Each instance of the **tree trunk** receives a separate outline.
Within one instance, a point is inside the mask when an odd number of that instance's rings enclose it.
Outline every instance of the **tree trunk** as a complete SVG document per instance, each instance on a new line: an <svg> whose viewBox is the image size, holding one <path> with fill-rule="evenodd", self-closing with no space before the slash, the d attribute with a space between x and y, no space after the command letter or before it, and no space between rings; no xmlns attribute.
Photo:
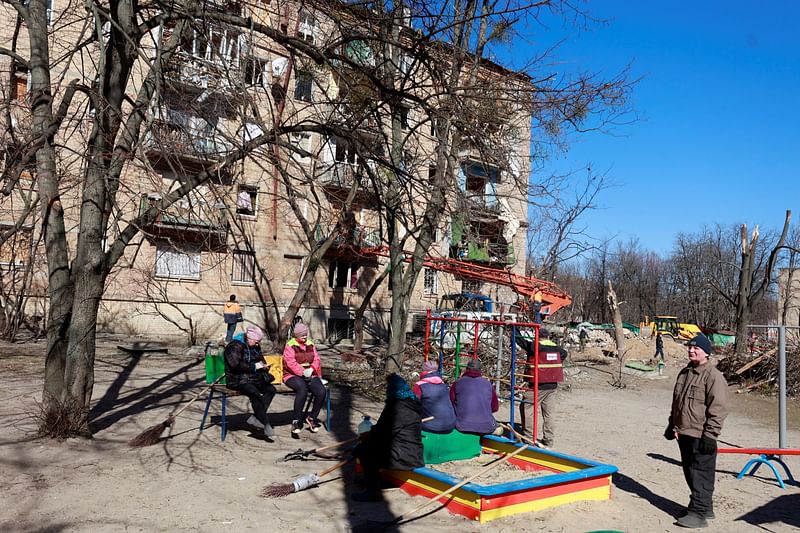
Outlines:
<svg viewBox="0 0 800 533"><path fill-rule="evenodd" d="M620 310L616 295L610 280L609 279L608 284L607 298L609 309L610 309L614 325L615 339L618 357L622 360L625 352L625 339Z"/></svg>
<svg viewBox="0 0 800 533"><path fill-rule="evenodd" d="M374 294L378 288L383 283L390 271L385 269L373 282L363 299L359 307L356 311L354 317L354 335L355 335L353 348L354 352L358 352L362 351L364 334L363 329L363 318L366 310Z"/></svg>
<svg viewBox="0 0 800 533"><path fill-rule="evenodd" d="M755 283L754 260L759 236L758 225L754 230L750 242L748 242L747 227L743 224L741 228L741 265L736 302L736 336L734 349L737 354L747 353L748 329L753 308L763 296L768 289L772 281L772 275L780 252L783 248L790 227L791 217L791 211L787 209L783 229L778 241L773 248L765 265L763 277L757 288L753 289Z"/></svg>

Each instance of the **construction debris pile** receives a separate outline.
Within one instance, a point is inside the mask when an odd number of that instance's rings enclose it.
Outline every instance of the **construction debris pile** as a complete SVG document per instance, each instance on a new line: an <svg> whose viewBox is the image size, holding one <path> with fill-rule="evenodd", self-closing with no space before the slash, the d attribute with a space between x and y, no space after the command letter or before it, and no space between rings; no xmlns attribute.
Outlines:
<svg viewBox="0 0 800 533"><path fill-rule="evenodd" d="M741 392L755 391L764 394L777 394L778 388L778 357L777 348L772 348L745 354L731 354L721 358L717 366L724 375L729 384L739 384ZM791 397L800 397L800 350L796 347L790 349L787 345L786 358L786 375L787 395Z"/></svg>

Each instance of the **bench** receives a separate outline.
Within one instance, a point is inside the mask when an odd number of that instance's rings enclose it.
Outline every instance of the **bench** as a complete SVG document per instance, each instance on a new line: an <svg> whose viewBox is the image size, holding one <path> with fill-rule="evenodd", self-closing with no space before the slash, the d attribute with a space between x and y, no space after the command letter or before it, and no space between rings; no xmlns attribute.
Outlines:
<svg viewBox="0 0 800 533"><path fill-rule="evenodd" d="M800 449L776 448L718 448L718 454L740 454L757 455L760 457L750 459L745 465L737 476L737 479L741 479L746 475L754 475L762 464L768 466L772 471L780 487L786 489L783 480L773 462L780 464L783 468L789 481L795 482L790 470L781 457L785 455L800 455Z"/></svg>
<svg viewBox="0 0 800 533"><path fill-rule="evenodd" d="M221 400L221 442L225 440L227 433L227 398L232 397L243 396L241 392L228 388L223 384L214 384L210 388L200 426L201 433L204 429L211 403L215 396ZM273 354L265 356L265 360L270 366L270 372L275 378L273 382L277 393L293 393L292 389L283 383L282 360L282 355ZM206 354L206 384L214 383L217 378L224 373L224 365L223 356L219 354ZM331 407L330 390L326 382L325 417L324 426L328 432ZM305 413L309 410L312 397L309 393Z"/></svg>

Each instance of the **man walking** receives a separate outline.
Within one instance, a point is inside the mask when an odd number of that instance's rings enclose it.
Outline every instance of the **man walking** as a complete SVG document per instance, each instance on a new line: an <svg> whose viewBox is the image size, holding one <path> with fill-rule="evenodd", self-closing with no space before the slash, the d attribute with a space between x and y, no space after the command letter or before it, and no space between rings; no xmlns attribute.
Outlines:
<svg viewBox="0 0 800 533"><path fill-rule="evenodd" d="M658 360L659 356L662 362L664 359L663 342L663 338L660 332L656 336L656 350L654 359Z"/></svg>
<svg viewBox="0 0 800 533"><path fill-rule="evenodd" d="M677 437L685 479L691 492L690 501L685 513L678 519L677 525L688 528L707 528L707 519L714 519L712 496L714 489L718 439L727 413L727 384L722 374L707 361L712 350L710 340L701 333L687 343L689 364L680 371L676 381L669 420L664 436L669 441Z"/></svg>

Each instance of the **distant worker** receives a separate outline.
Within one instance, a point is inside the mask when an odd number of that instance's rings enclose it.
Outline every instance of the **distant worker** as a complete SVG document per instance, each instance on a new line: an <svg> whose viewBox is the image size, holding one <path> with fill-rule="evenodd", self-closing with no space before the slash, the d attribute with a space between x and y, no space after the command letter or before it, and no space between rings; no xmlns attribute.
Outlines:
<svg viewBox="0 0 800 533"><path fill-rule="evenodd" d="M226 344L231 342L235 333L236 329L238 323L243 321L241 306L238 302L235 294L230 294L229 301L225 302L223 309L223 317L224 321L227 326L226 338L225 339Z"/></svg>
<svg viewBox="0 0 800 533"><path fill-rule="evenodd" d="M499 409L499 402L494 388L489 380L482 376L481 372L482 366L480 360L471 358L464 373L450 388L450 396L456 415L456 429L465 433L471 433L483 435L493 433L498 427L497 422L492 414Z"/></svg>
<svg viewBox="0 0 800 533"><path fill-rule="evenodd" d="M535 443L539 448L549 448L553 446L555 435L555 420L554 413L557 402L556 395L559 383L564 382L563 363L568 355L566 350L556 345L550 338L549 330L541 327L538 351L538 402L542 420L542 429L541 438L537 439ZM532 342L526 341L524 345L527 354L526 367L526 381L529 388L523 394L523 400L518 404L523 434L526 430L526 403L533 406L534 398L534 376L536 357Z"/></svg>
<svg viewBox="0 0 800 533"><path fill-rule="evenodd" d="M705 335L699 334L687 343L689 363L678 375L674 389L671 410L664 436L667 440L673 440L677 437L685 479L690 490L690 501L685 513L678 518L677 525L688 528L707 528L707 520L715 517L713 509L713 498L717 452L717 444L727 412L727 383L719 370L708 362L712 350L711 343Z"/></svg>
<svg viewBox="0 0 800 533"><path fill-rule="evenodd" d="M422 430L431 433L445 434L449 433L455 428L456 418L454 408L449 393L449 387L442 379L438 367L438 363L434 361L426 361L423 366L419 381L414 384L413 391L420 400L422 405L422 418L435 417L431 420L422 422Z"/></svg>
<svg viewBox="0 0 800 533"><path fill-rule="evenodd" d="M657 359L660 357L661 361L664 361L663 340L662 334L659 332L656 336L656 350L654 358Z"/></svg>
<svg viewBox="0 0 800 533"><path fill-rule="evenodd" d="M541 290L537 290L534 295L533 310L533 322L536 324L542 324L542 318L541 311L543 303L542 299L543 297Z"/></svg>
<svg viewBox="0 0 800 533"><path fill-rule="evenodd" d="M579 351L584 352L587 342L589 338L588 332L585 326L581 326L579 333L579 346L580 344Z"/></svg>

